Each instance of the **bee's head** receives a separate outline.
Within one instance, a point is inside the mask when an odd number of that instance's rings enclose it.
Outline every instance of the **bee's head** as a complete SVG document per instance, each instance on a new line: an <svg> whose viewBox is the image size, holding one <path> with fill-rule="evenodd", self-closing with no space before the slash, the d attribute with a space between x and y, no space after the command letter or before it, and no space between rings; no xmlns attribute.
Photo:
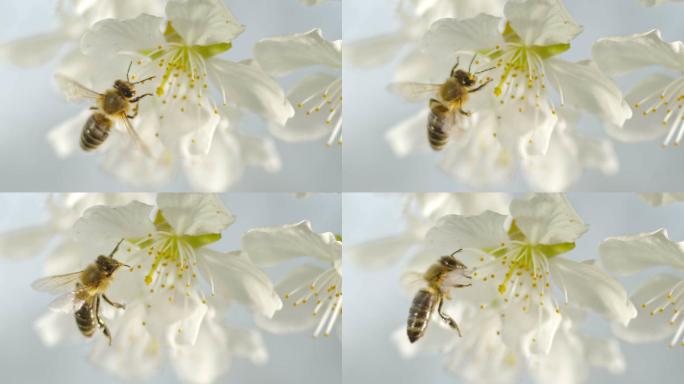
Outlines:
<svg viewBox="0 0 684 384"><path fill-rule="evenodd" d="M462 86L470 87L477 83L477 77L472 73L464 70L458 69L452 73L452 77L454 77Z"/></svg>
<svg viewBox="0 0 684 384"><path fill-rule="evenodd" d="M440 263L446 268L451 271L456 270L465 270L468 268L462 262L455 258L452 253L452 255L446 256L442 256L440 259Z"/></svg>
<svg viewBox="0 0 684 384"><path fill-rule="evenodd" d="M111 276L118 268L125 265L117 260L111 257L103 255L101 255L96 259L96 263L101 270L107 274L107 276Z"/></svg>
<svg viewBox="0 0 684 384"><path fill-rule="evenodd" d="M114 88L118 90L123 96L127 98L131 98L135 96L135 89L132 83L122 80L116 80L114 84Z"/></svg>

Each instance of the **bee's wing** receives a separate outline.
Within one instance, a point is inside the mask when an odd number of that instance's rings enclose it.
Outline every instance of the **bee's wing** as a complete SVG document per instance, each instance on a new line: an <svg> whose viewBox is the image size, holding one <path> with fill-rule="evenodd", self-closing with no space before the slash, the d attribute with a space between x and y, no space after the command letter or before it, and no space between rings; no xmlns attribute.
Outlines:
<svg viewBox="0 0 684 384"><path fill-rule="evenodd" d="M120 118L125 126L128 132L131 137L147 156L152 157L152 153L133 127L125 113L121 113Z"/></svg>
<svg viewBox="0 0 684 384"><path fill-rule="evenodd" d="M33 289L46 292L55 293L62 293L74 289L74 283L79 280L81 271L72 273L60 275L50 276L36 280L31 285Z"/></svg>
<svg viewBox="0 0 684 384"><path fill-rule="evenodd" d="M55 79L58 87L65 97L70 102L74 102L97 99L103 96L101 94L90 89L72 79L60 74L56 74Z"/></svg>
<svg viewBox="0 0 684 384"><path fill-rule="evenodd" d="M58 312L65 313L69 313L73 312L82 306L83 300L77 298L74 292L68 292L64 294L59 296L49 304L48 308L53 311Z"/></svg>
<svg viewBox="0 0 684 384"><path fill-rule="evenodd" d="M402 286L406 291L407 293L412 294L416 293L420 289L425 287L425 281L422 273L412 271L402 274L400 281Z"/></svg>
<svg viewBox="0 0 684 384"><path fill-rule="evenodd" d="M389 84L388 89L389 91L402 97L409 101L421 101L427 99L436 94L441 84L431 84L411 82L398 82Z"/></svg>

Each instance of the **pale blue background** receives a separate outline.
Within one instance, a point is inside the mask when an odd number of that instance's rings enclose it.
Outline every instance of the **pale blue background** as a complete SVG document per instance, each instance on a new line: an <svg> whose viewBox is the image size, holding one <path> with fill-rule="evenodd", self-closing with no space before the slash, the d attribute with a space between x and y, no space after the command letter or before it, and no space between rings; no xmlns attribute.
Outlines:
<svg viewBox="0 0 684 384"><path fill-rule="evenodd" d="M399 283L402 268L399 264L386 270L369 272L349 262L344 263L345 300L343 358L344 383L364 384L377 383L413 383L454 384L463 382L445 370L439 357L427 356L406 360L401 357L389 335L405 322L411 298L406 296ZM573 260L597 259L599 242L608 237L651 231L664 227L668 229L671 240L684 241L684 203L655 208L646 205L633 194L606 194L572 193L567 196L579 214L589 226L589 231L577 240L576 249L566 255ZM636 384L641 383L681 383L684 376L684 347L677 346L670 350L667 339L658 342L643 344L620 343L626 358L627 370L623 375L615 376L604 370L592 369L588 383ZM343 208L345 245L350 246L371 239L401 231L404 226L402 216L403 200L399 194L371 194L353 193L343 195ZM588 333L596 335L609 335L609 330L605 322L594 315L585 328ZM619 279L630 292L651 272L640 276ZM531 382L526 377L523 382Z"/></svg>
<svg viewBox="0 0 684 384"><path fill-rule="evenodd" d="M82 106L67 103L52 85L52 77L57 60L53 60L49 65L30 69L20 69L5 63L0 63L0 174L0 191L129 191L134 189L120 182L113 176L100 170L98 165L101 155L81 153L60 161L44 137L50 129L81 111ZM247 29L233 43L233 49L225 54L226 58L237 61L252 58L252 46L261 38L307 31L319 26L327 39L341 39L341 3L334 0L317 6L307 7L294 0L224 0L237 18ZM329 149L325 144L325 139L292 144L275 141L284 165L279 173L271 174L257 168L248 167L242 180L231 189L237 191L313 191L330 192L339 191L341 186L341 150L338 144ZM43 0L3 0L0 18L0 43L49 30L56 22L53 12L55 2ZM243 120L240 128L250 134L266 134L266 124L255 116ZM187 191L190 187L181 174L162 189L166 191ZM311 69L282 81L286 89Z"/></svg>
<svg viewBox="0 0 684 384"><path fill-rule="evenodd" d="M371 70L359 69L345 63L344 70L345 123L346 129L343 153L344 191L467 191L472 189L442 172L438 166L443 154L435 153L415 154L400 160L394 155L384 138L386 129L418 112L424 105L406 102L384 90L390 81L398 59L388 65ZM656 27L660 28L666 41L684 40L684 3L669 4L653 8L645 8L636 0L565 0L566 6L584 30L572 43L572 48L561 57L573 61L591 58L591 45L596 39L607 36L644 32ZM682 147L662 149L659 140L635 144L615 143L621 169L620 174L606 177L594 170L588 173L571 189L581 191L645 191L684 190L684 151ZM394 16L395 1L345 0L343 10L344 40L350 41L389 31L399 25ZM500 191L526 191L530 189L519 175L509 183L484 189ZM597 121L586 118L580 130L593 136L605 135ZM645 73L619 80L624 92Z"/></svg>
<svg viewBox="0 0 684 384"><path fill-rule="evenodd" d="M48 348L44 346L33 329L33 322L45 312L52 296L31 290L30 282L42 276L43 254L31 259L12 263L0 257L0 304L2 311L0 318L0 382L8 384L39 383L113 383L121 382L87 360L91 346L86 343L78 345L64 345ZM262 334L271 358L265 366L255 366L243 359L234 359L230 371L215 383L341 383L341 342L336 336L313 339L309 330L301 333L285 335ZM212 250L239 250L240 237L250 228L291 223L306 219L310 220L315 231L341 233L340 194L322 194L300 199L291 194L226 194L221 196L227 208L236 216L236 222L223 232L222 240L212 245ZM0 194L0 232L37 222L48 216L44 204L46 194L8 194ZM236 304L229 312L228 319L233 324L252 326L251 318L245 309ZM170 365L164 364L159 375L153 377L152 383L178 382ZM292 263L266 271L275 282L292 267Z"/></svg>

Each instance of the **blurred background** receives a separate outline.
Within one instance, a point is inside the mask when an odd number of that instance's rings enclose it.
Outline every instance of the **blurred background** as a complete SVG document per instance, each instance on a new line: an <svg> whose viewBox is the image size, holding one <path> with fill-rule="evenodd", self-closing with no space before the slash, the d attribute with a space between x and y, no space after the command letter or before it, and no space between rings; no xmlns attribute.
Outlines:
<svg viewBox="0 0 684 384"><path fill-rule="evenodd" d="M344 191L467 191L472 189L442 172L438 165L445 154L430 152L410 155L400 159L392 152L384 137L388 129L425 108L427 103L409 103L385 90L403 54L409 52L404 50L389 64L372 69L358 68L345 61L343 73L346 123L345 143L343 149ZM644 7L638 0L565 0L564 4L584 30L572 43L571 49L558 57L572 61L590 59L592 43L602 37L640 33L659 27L665 41L675 41L684 39L681 16L684 12L684 5L674 2L651 8ZM630 144L613 142L621 165L619 173L611 176L605 176L597 171L588 171L570 190L585 191L655 191L684 189L684 178L679 177L684 159L684 151L677 147L662 148L659 140ZM401 25L394 12L399 1L344 0L343 25L345 43L392 31ZM595 118L583 118L578 131L592 137L607 138L600 123ZM530 189L520 175L516 174L509 183L485 188L492 191L525 191ZM616 79L625 94L636 81L652 71L647 70Z"/></svg>
<svg viewBox="0 0 684 384"><path fill-rule="evenodd" d="M131 187L121 183L113 176L101 170L98 165L102 156L97 154L80 153L66 159L58 159L46 139L46 134L61 122L73 117L82 110L82 106L67 103L53 85L53 74L59 59L53 59L46 65L27 69L0 62L0 120L4 129L0 130L0 191L131 191ZM305 6L297 0L256 0L250 1L224 0L237 19L246 26L246 30L233 43L233 48L221 57L238 61L252 58L252 47L259 40L267 37L308 31L319 26L327 39L336 40L342 37L340 18L342 4L338 1L328 1L316 6ZM258 168L248 167L243 177L232 189L236 191L315 191L328 192L339 191L341 187L341 152L339 144L330 148L325 145L325 139L300 143L286 143L275 140L282 160L282 168L279 173L268 173ZM48 31L58 25L54 11L57 1L34 0L7 0L2 2L3 10L0 16L0 44L20 38ZM254 116L246 116L239 128L247 134L267 135L266 123ZM190 188L180 172L173 181L162 188L167 191L186 191ZM286 90L300 78L316 70L306 69L279 81Z"/></svg>
<svg viewBox="0 0 684 384"><path fill-rule="evenodd" d="M42 267L45 254L21 261L9 261L0 254L0 303L4 312L0 319L0 383L116 383L122 381L89 362L88 356L92 346L88 341L77 344L65 344L50 348L45 347L33 329L33 322L45 312L50 301L54 299L51 295L34 291L30 286L32 281L43 276ZM338 336L312 338L313 329L299 333L279 335L261 332L270 358L264 366L254 366L247 360L235 358L228 373L219 379L216 383L341 383L341 342ZM341 233L341 208L339 194L316 194L300 199L291 194L226 194L221 197L226 206L236 217L235 223L225 230L220 241L211 245L212 249L225 251L239 249L241 236L250 228L294 223L305 219L310 220L315 231ZM28 225L35 225L48 218L45 194L22 194L2 193L0 197L0 233ZM248 327L254 327L249 311L239 305L233 305L227 316L228 323ZM169 363L163 363L160 372L148 382L154 383L178 382ZM292 264L284 264L264 270L275 283L291 268Z"/></svg>
<svg viewBox="0 0 684 384"><path fill-rule="evenodd" d="M345 383L458 383L463 382L445 370L442 356L423 354L408 360L402 358L389 335L405 324L411 300L400 286L401 262L388 268L372 272L346 260L344 265L345 305L342 354ZM657 208L652 207L639 200L635 194L606 193L602 194L572 193L567 195L576 210L589 226L589 231L579 238L576 249L567 254L568 258L579 261L598 258L598 244L607 237L647 232L666 227L672 240L684 241L684 225L680 219L684 214L684 203L676 203ZM684 346L668 347L669 339L643 344L620 343L626 362L626 371L620 375L612 375L605 370L591 368L588 383L679 383L684 373ZM343 195L344 237L347 248L372 239L399 233L404 229L403 220L404 196L400 194L359 194ZM610 336L609 326L598 316L590 316L581 329L594 336ZM618 278L630 293L647 277L658 271L651 271L628 278ZM532 382L523 375L519 382Z"/></svg>

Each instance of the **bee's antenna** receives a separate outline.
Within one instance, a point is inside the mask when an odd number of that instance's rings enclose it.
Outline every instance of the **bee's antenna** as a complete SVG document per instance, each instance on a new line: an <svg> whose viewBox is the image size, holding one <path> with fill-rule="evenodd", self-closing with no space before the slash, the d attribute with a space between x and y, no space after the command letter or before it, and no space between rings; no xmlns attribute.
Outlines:
<svg viewBox="0 0 684 384"><path fill-rule="evenodd" d="M124 240L123 237L117 244L116 246L110 254L109 257L112 258L113 258L114 254L118 251L119 247Z"/></svg>
<svg viewBox="0 0 684 384"><path fill-rule="evenodd" d="M476 75L482 73L492 70L496 68L496 66L495 66L493 67L492 67L479 71L475 73Z"/></svg>
<svg viewBox="0 0 684 384"><path fill-rule="evenodd" d="M468 71L470 74L472 66L473 62L474 63L476 56L477 58L477 53L475 53L472 58L468 68Z"/></svg>
<svg viewBox="0 0 684 384"><path fill-rule="evenodd" d="M130 82L130 80L129 76L130 70L132 66L132 61L130 61L127 71L126 78L127 76L127 81Z"/></svg>
<svg viewBox="0 0 684 384"><path fill-rule="evenodd" d="M155 78L157 76L151 76L149 77L133 83L131 84L138 84L142 83L146 81L148 81Z"/></svg>
<svg viewBox="0 0 684 384"><path fill-rule="evenodd" d="M452 257L457 253L461 252L463 249L461 249L463 248L459 249L452 253L450 256L452 256Z"/></svg>

